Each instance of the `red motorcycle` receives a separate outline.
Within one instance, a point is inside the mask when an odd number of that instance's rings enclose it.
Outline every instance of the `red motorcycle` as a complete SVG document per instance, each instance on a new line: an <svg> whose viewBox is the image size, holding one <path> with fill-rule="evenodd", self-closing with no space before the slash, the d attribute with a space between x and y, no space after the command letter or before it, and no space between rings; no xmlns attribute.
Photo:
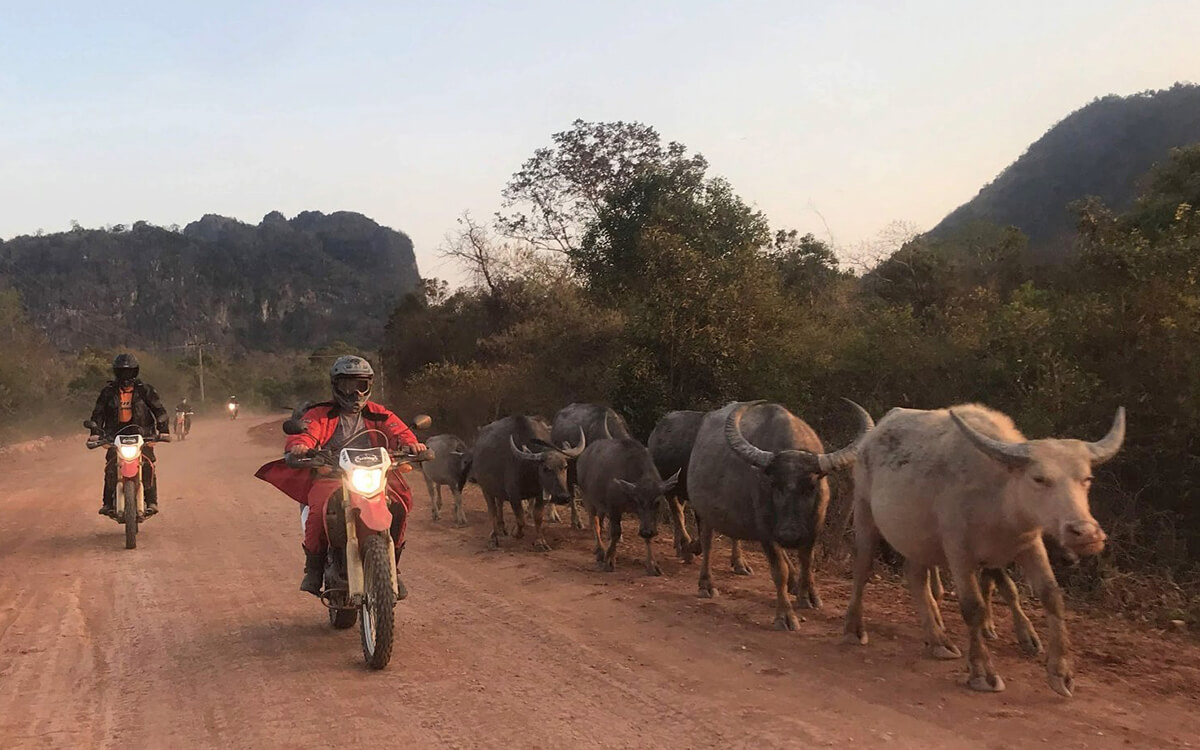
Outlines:
<svg viewBox="0 0 1200 750"><path fill-rule="evenodd" d="M142 450L145 444L170 441L170 436L166 435L144 438L139 428L131 425L118 432L112 440L91 439L86 443L89 449L114 447L116 452L117 470L117 483L112 518L125 526L125 547L134 550L140 522L146 520L143 477ZM89 420L82 424L89 430L95 428L95 423Z"/></svg>
<svg viewBox="0 0 1200 750"><path fill-rule="evenodd" d="M326 505L324 521L329 542L321 599L327 608L330 624L336 629L347 629L359 622L364 659L371 668L382 669L389 663L394 639L394 608L398 598L396 562L391 531L393 516L387 491L388 471L411 472L416 464L434 458L431 450L418 455L378 447L361 449L346 448L336 453L318 448L305 457L288 456L286 462L291 468L328 469L339 472L342 486ZM306 427L298 418L286 420L282 430L289 435L304 433ZM418 416L411 425L422 430L431 424L429 416Z"/></svg>

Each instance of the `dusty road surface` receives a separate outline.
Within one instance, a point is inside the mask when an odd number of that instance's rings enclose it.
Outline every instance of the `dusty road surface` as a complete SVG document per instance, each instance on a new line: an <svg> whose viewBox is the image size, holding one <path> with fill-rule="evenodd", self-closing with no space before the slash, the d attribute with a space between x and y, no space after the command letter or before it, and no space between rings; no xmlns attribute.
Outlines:
<svg viewBox="0 0 1200 750"><path fill-rule="evenodd" d="M838 642L847 589L839 575L822 575L827 610L809 617L799 633L775 633L768 572L759 557L754 577L734 579L723 546L716 601L696 598L695 568L668 558L668 539L661 546L665 577L646 578L629 548L613 574L594 573L584 532L552 527L553 553L534 553L529 538L486 552L483 504L474 491L469 498L471 527L432 522L422 486L403 567L412 596L398 608L404 638L389 669L375 674L362 665L357 630L333 632L318 601L296 590L302 566L296 505L251 475L276 450L250 437L251 420L199 422L189 441L160 448L163 514L147 523L136 551L125 551L120 527L97 515L102 455L82 449L82 440L54 442L47 450L6 464L0 489L0 748L544 747L665 748L887 747L898 748L1133 748L1200 747L1199 657L1189 637L1136 631L1118 620L1072 617L1078 655L1078 695L1068 702L1049 691L1041 666L1022 658L1008 637L995 650L1007 693L976 695L963 688L965 664L923 660L913 615L897 586L881 582L871 589L867 612L873 645L857 649ZM959 616L950 609L947 622L960 645L964 642Z"/></svg>

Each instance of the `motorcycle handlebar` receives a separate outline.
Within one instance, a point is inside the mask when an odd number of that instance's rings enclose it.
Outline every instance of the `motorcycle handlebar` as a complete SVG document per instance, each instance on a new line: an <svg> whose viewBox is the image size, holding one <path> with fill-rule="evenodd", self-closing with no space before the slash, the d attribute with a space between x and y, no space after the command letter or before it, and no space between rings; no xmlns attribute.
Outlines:
<svg viewBox="0 0 1200 750"><path fill-rule="evenodd" d="M285 454L285 463L291 468L319 468L323 466L335 466L338 462L331 452L326 450L315 450L306 456L296 456L290 453ZM427 450L415 455L404 448L388 452L394 460L401 463L419 463L431 460L436 457L433 450Z"/></svg>

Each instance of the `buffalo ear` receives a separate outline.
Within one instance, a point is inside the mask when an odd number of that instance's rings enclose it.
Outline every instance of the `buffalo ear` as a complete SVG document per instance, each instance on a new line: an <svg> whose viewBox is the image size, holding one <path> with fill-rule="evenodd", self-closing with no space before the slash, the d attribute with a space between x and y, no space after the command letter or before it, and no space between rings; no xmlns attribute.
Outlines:
<svg viewBox="0 0 1200 750"><path fill-rule="evenodd" d="M632 496L636 490L636 486L628 481L618 478L614 478L614 483L626 493Z"/></svg>
<svg viewBox="0 0 1200 750"><path fill-rule="evenodd" d="M678 470L662 484L662 491L664 494L672 490L678 484L682 469Z"/></svg>

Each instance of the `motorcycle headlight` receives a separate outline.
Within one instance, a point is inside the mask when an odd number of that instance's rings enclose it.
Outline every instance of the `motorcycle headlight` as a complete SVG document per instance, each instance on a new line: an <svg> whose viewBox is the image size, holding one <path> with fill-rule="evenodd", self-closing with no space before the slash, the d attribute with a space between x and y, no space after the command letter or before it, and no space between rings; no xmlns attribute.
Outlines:
<svg viewBox="0 0 1200 750"><path fill-rule="evenodd" d="M236 406L232 403L228 405L228 409L231 411L235 410Z"/></svg>
<svg viewBox="0 0 1200 750"><path fill-rule="evenodd" d="M384 472L380 469L354 469L351 474L351 485L354 490L359 493L366 496L370 496L378 493L382 486Z"/></svg>
<svg viewBox="0 0 1200 750"><path fill-rule="evenodd" d="M122 459L127 461L131 461L137 458L139 453L139 448L133 445L125 446L118 446L118 452Z"/></svg>

